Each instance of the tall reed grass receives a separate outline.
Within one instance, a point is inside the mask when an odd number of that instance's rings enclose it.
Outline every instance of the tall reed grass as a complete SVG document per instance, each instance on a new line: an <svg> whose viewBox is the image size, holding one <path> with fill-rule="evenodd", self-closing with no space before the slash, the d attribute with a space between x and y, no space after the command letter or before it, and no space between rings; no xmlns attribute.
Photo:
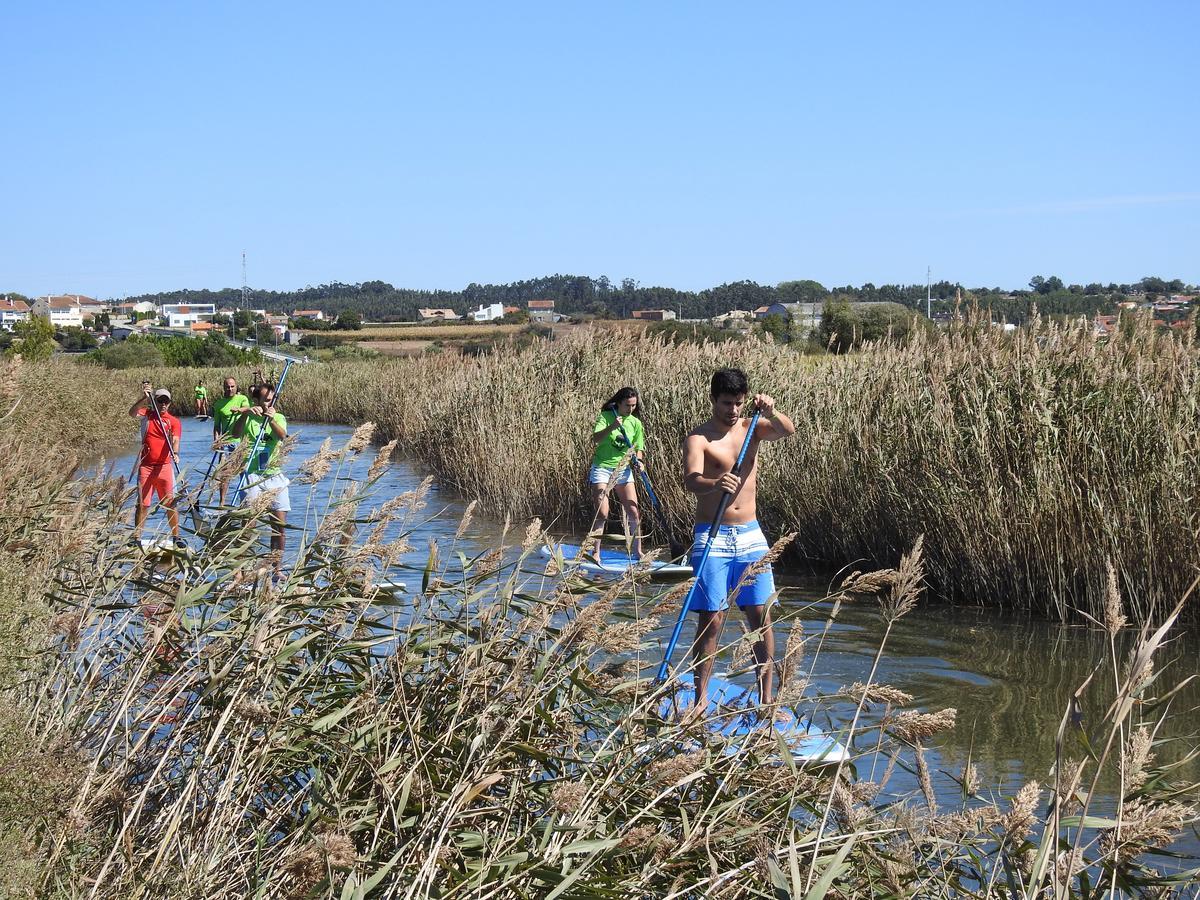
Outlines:
<svg viewBox="0 0 1200 900"><path fill-rule="evenodd" d="M1146 859L1195 817L1183 799L1196 791L1155 760L1155 717L1170 706L1171 691L1157 685L1152 664L1174 620L1141 633L1128 657L1116 651L1124 616L1115 575L1107 578L1105 616L1113 650L1079 692L1096 691L1101 678L1115 700L1088 730L1092 759L1070 758L1078 725L1065 709L1053 792L1032 782L1010 799L985 796L968 766L960 775L962 802L939 805L925 750L955 715L904 709L911 698L877 682L846 686L837 699L806 696L804 685L842 606L878 595L883 657L890 628L915 603L925 565L918 547L893 570L851 574L830 599L826 621L810 636L794 624L780 661L791 698L807 712L840 701L840 738L855 749L861 780L848 779L846 767L799 768L780 762L768 732L734 749L690 726L659 718L650 672L660 650L646 639L652 617L672 614L681 594L626 580L599 590L569 570L552 580L522 574L545 535L536 521L483 553L466 552L467 516L447 546L431 545L411 573L413 595L397 596L374 587L404 553L424 512L424 489L376 505L368 485L351 485L304 537L286 583L278 585L255 543L252 512L236 513L207 533L195 556L140 554L121 539L130 490L120 477L72 480L66 445L22 457L28 424L0 421L0 475L31 478L25 504L10 503L0 521L0 586L27 623L2 635L11 676L4 686L0 803L7 895L116 898L239 897L554 897L1093 896L1099 891L1147 892L1195 885L1195 872L1161 876ZM916 770L922 791L900 803L880 797L900 764ZM1098 815L1096 780L1103 771L1119 778L1119 803ZM333 477L350 444L304 466L312 478Z"/></svg>
<svg viewBox="0 0 1200 900"><path fill-rule="evenodd" d="M799 427L796 437L763 450L759 494L760 517L770 533L800 532L793 551L811 564L835 568L861 560L883 564L923 533L930 584L937 595L963 602L1028 609L1068 622L1099 617L1106 588L1102 560L1112 560L1135 622L1165 615L1199 569L1200 524L1193 511L1200 497L1200 369L1196 347L1143 327L1098 344L1088 327L1034 323L1013 335L970 320L932 338L918 333L906 347L880 343L857 354L818 361L763 342L675 347L634 333L598 332L470 360L437 358L293 370L284 404L294 418L336 422L378 421L382 438L395 438L445 480L498 516L541 517L562 526L586 527L592 513L584 479L590 453L588 433L599 405L621 384L637 384L644 400L650 472L678 538L686 538L694 502L680 487L680 444L688 430L708 416L708 378L718 366L738 365L750 372L753 390L771 393ZM194 375L165 373L183 388ZM1198 607L1188 605L1183 618L1195 625Z"/></svg>

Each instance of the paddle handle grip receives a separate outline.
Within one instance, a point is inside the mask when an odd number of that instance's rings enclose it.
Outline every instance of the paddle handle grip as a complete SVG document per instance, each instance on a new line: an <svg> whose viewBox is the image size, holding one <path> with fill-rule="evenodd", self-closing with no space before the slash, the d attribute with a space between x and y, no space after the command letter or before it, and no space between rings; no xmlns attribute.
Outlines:
<svg viewBox="0 0 1200 900"><path fill-rule="evenodd" d="M703 571L704 566L711 551L724 514L732 495L725 493L719 502L716 513L710 526L704 549L698 564L695 568L696 578L684 599L662 662L656 676L656 681L660 683L665 682L669 673L670 660L677 644L694 595L699 585L699 573ZM746 435L732 471L735 476L739 474L761 415L757 410L752 418Z"/></svg>

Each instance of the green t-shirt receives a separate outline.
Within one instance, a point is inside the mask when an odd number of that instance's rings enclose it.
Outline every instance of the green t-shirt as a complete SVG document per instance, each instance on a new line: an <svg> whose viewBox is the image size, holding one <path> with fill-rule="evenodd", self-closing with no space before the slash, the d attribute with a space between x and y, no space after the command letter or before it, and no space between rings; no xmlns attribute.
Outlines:
<svg viewBox="0 0 1200 900"><path fill-rule="evenodd" d="M592 465L614 470L629 449L618 433L610 432L597 444L593 456ZM622 419L621 431L635 450L642 452L645 448L645 438L643 424L634 414ZM593 428L593 434L611 429L616 420L616 413L605 409L598 417Z"/></svg>
<svg viewBox="0 0 1200 900"><path fill-rule="evenodd" d="M221 396L213 401L212 408L214 432L219 435L227 435L232 428L233 422L233 414L226 411L233 408L247 407L251 405L249 400L243 393L237 393L230 397Z"/></svg>
<svg viewBox="0 0 1200 900"><path fill-rule="evenodd" d="M195 389L195 399L203 399L207 398L207 388L203 386L197 386Z"/></svg>
<svg viewBox="0 0 1200 900"><path fill-rule="evenodd" d="M251 449L255 445L259 432L265 428L266 431L259 446L259 452L250 462L248 470L250 475L261 474L267 477L281 473L277 460L280 438L265 423L265 417L251 415L247 415L244 436ZM283 414L276 412L273 419L280 424L286 432L287 422Z"/></svg>

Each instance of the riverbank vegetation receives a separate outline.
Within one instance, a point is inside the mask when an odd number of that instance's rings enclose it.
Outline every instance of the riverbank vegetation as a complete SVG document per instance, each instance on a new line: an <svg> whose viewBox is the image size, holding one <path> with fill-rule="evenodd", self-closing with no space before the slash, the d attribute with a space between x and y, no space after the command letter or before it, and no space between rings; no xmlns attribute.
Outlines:
<svg viewBox="0 0 1200 900"><path fill-rule="evenodd" d="M540 517L561 527L586 527L592 513L583 478L591 451L587 432L600 404L622 383L636 384L642 392L648 439L648 467L677 539L687 538L694 501L680 488L678 447L689 428L708 417L708 380L714 368L737 364L750 372L753 389L771 393L798 425L796 437L763 449L758 512L769 534L797 531L792 561L833 570L859 560L883 565L923 533L929 584L937 596L963 602L1030 610L1066 622L1100 618L1106 588L1097 559L1112 561L1137 623L1161 617L1200 569L1200 529L1193 512L1199 492L1200 372L1197 347L1140 323L1098 343L1088 327L1045 323L1007 335L980 319L940 332L915 331L902 347L884 340L842 357L802 355L787 345L758 340L678 345L630 329L578 331L524 348L503 343L482 356L430 355L412 359L293 368L282 404L292 419L356 424L370 419L444 480L497 516ZM185 406L196 379L215 385L225 372L167 368L150 376L172 388ZM1200 605L1189 604L1182 615L1194 626Z"/></svg>
<svg viewBox="0 0 1200 900"><path fill-rule="evenodd" d="M843 605L869 604L878 611L881 659L893 625L916 603L926 565L919 540L894 569L848 575L818 613L793 609L779 656L783 706L814 714L854 750L857 780L847 765L802 769L779 763L769 733L734 748L656 712L654 621L675 614L682 592L628 580L596 589L567 569L553 578L525 574L544 535L539 521L513 528L483 553L469 547L470 510L449 540L424 547L408 571L409 595L375 587L410 554L414 526L424 517L427 486L396 498L373 498L370 484L347 484L300 539L299 556L280 585L251 537L255 524L243 513L213 527L192 557L142 554L123 540L130 491L120 477L75 480L67 418L87 415L83 396L41 409L55 372L3 372L3 412L19 399L23 413L0 421L0 476L29 490L0 497L0 572L4 607L0 818L4 896L132 898L523 896L564 897L1035 896L1056 886L1062 897L1165 890L1194 884L1194 873L1162 874L1149 856L1195 817L1175 768L1158 762L1154 723L1170 709L1170 688L1156 683L1153 662L1172 624L1134 634L1126 628L1115 575L1107 576L1109 654L1078 695L1106 710L1082 727L1065 709L1055 772L1003 797L982 786L970 765L952 774L933 770L925 757L937 734L955 725L954 710L907 710L912 698L870 677L829 697L813 697L806 686ZM340 461L366 447L371 431L362 427L343 448L325 447L311 460L293 460L298 502L307 483L340 476ZM895 798L888 785L899 767L915 770L920 791ZM744 669L752 634L727 646L722 666ZM1100 809L1099 778L1116 779L1118 804ZM935 783L956 778L961 801L939 804Z"/></svg>
<svg viewBox="0 0 1200 900"><path fill-rule="evenodd" d="M109 369L149 368L159 366L182 367L212 367L250 365L261 362L262 357L258 350L246 350L229 343L221 334L214 333L200 339L182 336L170 337L155 335L132 335L123 340L111 342L90 352L87 358Z"/></svg>
<svg viewBox="0 0 1200 900"><path fill-rule="evenodd" d="M391 365L298 371L285 403L296 418L353 422L370 418L445 479L498 515L541 516L562 526L585 526L591 514L583 477L589 457L588 429L601 402L621 383L637 384L645 401L649 470L679 538L687 535L693 502L680 488L678 447L688 428L708 417L708 378L715 367L739 364L749 372L754 389L772 393L797 424L797 437L763 450L759 492L759 515L770 533L800 532L794 546L800 559L833 569L860 559L883 563L924 533L929 580L937 594L960 601L1028 609L1068 622L1100 617L1106 585L1096 559L1111 559L1138 622L1160 617L1187 588L1200 562L1194 506L1200 491L1199 367L1196 347L1141 327L1098 344L1089 328L1051 324L1006 335L980 321L932 335L917 332L903 348L883 341L851 356L814 360L782 346L753 340L702 346L670 346L634 333L598 331L468 361L419 359ZM1195 624L1197 606L1190 604L1184 616Z"/></svg>

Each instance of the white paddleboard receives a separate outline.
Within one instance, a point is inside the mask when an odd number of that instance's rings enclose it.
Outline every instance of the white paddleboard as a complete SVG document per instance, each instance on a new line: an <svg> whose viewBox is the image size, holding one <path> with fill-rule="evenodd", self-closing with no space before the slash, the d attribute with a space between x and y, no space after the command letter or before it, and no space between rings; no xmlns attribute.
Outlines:
<svg viewBox="0 0 1200 900"><path fill-rule="evenodd" d="M142 538L138 540L141 548L144 552L148 552L164 550L176 550L173 538L169 537L163 538ZM178 548L182 551L183 548Z"/></svg>
<svg viewBox="0 0 1200 900"><path fill-rule="evenodd" d="M563 543L554 546L543 545L539 552L545 558L553 558L557 552L563 559L567 567L590 575L623 575L639 560L622 550L602 548L598 562L590 556L579 559L581 549L579 545ZM649 573L654 576L667 577L692 577L692 566L671 560L658 560L650 564Z"/></svg>
<svg viewBox="0 0 1200 900"><path fill-rule="evenodd" d="M812 724L808 717L792 717L791 711L787 710L789 718L768 723L758 709L757 692L713 676L709 682L707 703L703 721L710 733L727 739L726 754L737 753L745 739L769 729L791 752L792 758L798 763L817 765L837 764L850 758L849 751L841 743ZM695 687L690 674L677 677L675 695L665 697L660 703L658 712L662 718L676 720L691 710L695 700Z"/></svg>

